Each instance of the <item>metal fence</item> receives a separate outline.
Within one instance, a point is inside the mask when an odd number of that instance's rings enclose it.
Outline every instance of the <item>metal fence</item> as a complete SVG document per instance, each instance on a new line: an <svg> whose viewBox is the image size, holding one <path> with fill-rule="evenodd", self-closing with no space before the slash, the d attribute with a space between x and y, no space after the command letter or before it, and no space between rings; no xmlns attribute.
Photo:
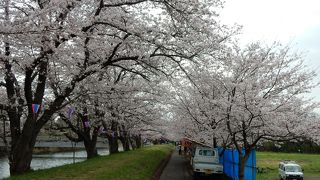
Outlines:
<svg viewBox="0 0 320 180"><path fill-rule="evenodd" d="M228 149L218 148L220 156L220 158L219 160L222 165L223 163L224 172L225 174L234 180L238 180L239 158L239 154L237 150L232 149ZM254 149L250 154L245 166L245 179L248 180L256 180L256 152Z"/></svg>

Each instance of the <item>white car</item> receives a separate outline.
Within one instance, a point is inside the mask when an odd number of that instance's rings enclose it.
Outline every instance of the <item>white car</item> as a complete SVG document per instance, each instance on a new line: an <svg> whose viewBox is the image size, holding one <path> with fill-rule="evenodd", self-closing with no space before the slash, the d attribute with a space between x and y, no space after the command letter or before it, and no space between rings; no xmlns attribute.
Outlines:
<svg viewBox="0 0 320 180"><path fill-rule="evenodd" d="M194 174L195 179L196 178L201 175L221 174L223 173L223 165L219 163L219 155L217 149L206 147L196 146L198 147L193 148L192 152L191 163Z"/></svg>
<svg viewBox="0 0 320 180"><path fill-rule="evenodd" d="M285 160L287 161L281 161L279 164L279 176L280 180L303 180L303 173L301 167L294 161L289 161Z"/></svg>

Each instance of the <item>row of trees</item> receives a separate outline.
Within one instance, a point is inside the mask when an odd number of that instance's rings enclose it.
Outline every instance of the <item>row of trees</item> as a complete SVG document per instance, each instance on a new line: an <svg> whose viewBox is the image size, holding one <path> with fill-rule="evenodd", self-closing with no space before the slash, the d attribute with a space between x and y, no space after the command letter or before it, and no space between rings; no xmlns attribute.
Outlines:
<svg viewBox="0 0 320 180"><path fill-rule="evenodd" d="M90 158L97 155L96 144L98 136L107 138L109 143L109 150L111 154L118 152L118 140L120 140L125 151L130 150L130 143L132 148L141 147L141 136L149 129L143 128L149 126L154 132L157 128L155 125L156 121L160 118L154 104L157 92L152 92L153 90L146 86L147 84L143 82L141 78L134 77L137 75L128 74L121 70L117 73L117 69L113 69L111 74L105 74L97 79L88 78L85 83L81 88L79 94L80 96L66 107L56 113L56 120L53 129L63 131L70 140L78 142L83 140L87 153L87 157ZM151 113L153 116L149 117Z"/></svg>
<svg viewBox="0 0 320 180"><path fill-rule="evenodd" d="M11 147L9 157L10 171L11 175L22 173L30 169L33 148L38 135L48 121L55 119L61 119L66 123L58 128L68 127L74 132L66 135L72 140L84 140L89 157L95 156L95 143L100 127L116 133L129 132L139 137L141 130L149 131L160 131L154 126L161 124L151 121L160 120L162 106L157 104L155 98L159 91L154 89L153 83L162 76L169 77L175 72L182 69L185 62L192 62L198 57L211 53L211 49L219 49L221 43L225 41L230 35L227 29L217 23L214 8L222 6L219 0L200 1L186 0L182 1L160 0L115 0L111 1L97 0L5 0L0 2L0 68L1 74L0 89L0 107L10 122ZM116 145L112 145L118 136L107 135L112 153L117 151ZM76 108L76 113L71 120L66 113L68 107ZM38 104L41 110L37 111Z"/></svg>
<svg viewBox="0 0 320 180"><path fill-rule="evenodd" d="M299 153L320 153L320 148L319 144L315 143L315 142L308 139L301 141L285 142L281 142L275 143L271 141L264 142L260 144L257 148L258 150L267 151L280 152Z"/></svg>
<svg viewBox="0 0 320 180"><path fill-rule="evenodd" d="M11 174L15 175L29 170L32 157L32 151L38 135L49 121L55 121L57 129L67 129L65 135L72 141L83 141L89 158L97 155L95 146L98 135L102 133L108 138L111 154L118 151L117 143L119 138L127 151L133 136L139 143L140 134L150 136L160 134L172 139L184 136L209 143L214 142L223 146L236 148L240 155L239 177L244 180L244 164L249 154L257 145L265 140L284 141L306 137L314 141L319 140L318 116L310 113L319 105L302 96L318 84L313 81L315 74L303 66L303 59L288 48L277 44L267 47L258 43L252 44L241 50L231 39L232 35L238 32L237 28L228 28L219 23L215 10L221 7L222 3L218 0L116 0L110 1L96 0L5 0L0 2L0 79L0 108L10 123L11 148L9 157ZM40 105L40 111L34 111L35 105Z"/></svg>
<svg viewBox="0 0 320 180"><path fill-rule="evenodd" d="M288 141L303 140L307 139L314 142L319 142L319 116L314 112L320 105L303 95L319 84L314 81L316 74L305 66L300 55L291 51L289 47L282 46L276 43L271 46L267 46L259 43L254 43L243 49L233 45L220 59L212 61L208 60L206 64L190 67L189 76L192 80L192 83L179 80L173 83L176 89L172 96L175 97L176 101L173 106L177 116L176 123L177 129L182 129L181 134L197 140L211 144L218 144L224 147L236 148L239 153L239 179L244 179L244 171L245 163L251 151L255 149L258 145L266 141L275 141L279 142Z"/></svg>

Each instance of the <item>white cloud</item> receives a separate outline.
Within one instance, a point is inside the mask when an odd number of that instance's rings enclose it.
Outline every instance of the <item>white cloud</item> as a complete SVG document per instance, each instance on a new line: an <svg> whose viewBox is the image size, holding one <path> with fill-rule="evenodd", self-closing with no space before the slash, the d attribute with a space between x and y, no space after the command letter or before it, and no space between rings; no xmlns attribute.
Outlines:
<svg viewBox="0 0 320 180"><path fill-rule="evenodd" d="M307 0L303 1L299 0L227 0L224 8L221 13L222 22L230 25L231 24L237 23L244 26L243 30L243 34L241 37L242 41L249 42L253 40L261 40L272 41L276 40L288 42L307 29L313 26L320 25L320 1L316 0Z"/></svg>
<svg viewBox="0 0 320 180"><path fill-rule="evenodd" d="M226 0L225 7L220 13L222 23L229 25L232 25L236 23L243 26L242 34L238 36L240 43L245 44L254 41L262 41L268 43L279 41L285 44L289 43L299 50L307 53L305 58L307 65L318 73L317 81L320 81L320 0L240 0ZM316 100L320 101L320 88L317 88L312 91L311 96L315 97Z"/></svg>

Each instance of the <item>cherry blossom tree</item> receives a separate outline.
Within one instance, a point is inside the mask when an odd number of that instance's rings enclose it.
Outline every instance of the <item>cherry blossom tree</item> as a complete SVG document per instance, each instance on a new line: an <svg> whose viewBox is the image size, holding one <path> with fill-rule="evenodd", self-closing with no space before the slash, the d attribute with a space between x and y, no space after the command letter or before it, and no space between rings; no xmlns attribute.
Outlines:
<svg viewBox="0 0 320 180"><path fill-rule="evenodd" d="M74 142L79 142L83 141L87 154L87 159L94 157L98 155L96 147L97 140L99 133L101 133L102 122L103 120L104 112L100 110L98 106L96 101L94 101L89 97L87 92L81 96L76 102L70 104L68 108L62 109L66 112L60 112L59 115L60 119L64 121L67 126L58 126L62 123L56 122L59 130L66 130L70 129L72 132L65 132L64 135L70 140Z"/></svg>
<svg viewBox="0 0 320 180"><path fill-rule="evenodd" d="M67 98L73 98L73 91L80 87L83 80L99 72L107 71L109 67L117 67L126 71L137 74L147 79L145 73L154 72L168 73L166 68L180 67L184 60L192 60L201 53L210 52L205 50L219 47L219 43L225 40L224 30L215 20L216 15L212 7L217 7L221 5L219 0L206 1L173 1L119 0L111 1L97 0L93 1L85 0L40 0L36 1L28 0L4 0L0 5L1 24L0 28L1 48L0 59L2 79L0 86L6 90L5 101L1 103L0 108L6 111L10 121L11 141L11 149L9 158L11 175L15 175L27 171L30 167L32 152L37 136L41 129L51 118L58 111L68 104ZM37 105L41 106L38 112L33 110Z"/></svg>
<svg viewBox="0 0 320 180"><path fill-rule="evenodd" d="M160 112L157 98L161 96L159 92L161 87L157 85L158 80L155 79L160 77L150 75L149 78L153 78L149 81L146 81L134 74L126 73L128 74L120 74L110 80L108 83L112 90L106 97L106 101L109 118L105 118L104 123L106 129L116 132L116 136L108 137L109 140L110 152L113 152L111 147L115 146L114 152L117 152L117 147L110 142L118 138L122 143L124 150L129 150L130 146L130 142L133 148L137 147L141 147L141 135L147 130L154 130L157 125L156 120L160 118ZM133 144L132 137L135 141ZM119 79L119 75L122 77Z"/></svg>
<svg viewBox="0 0 320 180"><path fill-rule="evenodd" d="M201 131L208 136L207 139L211 136L218 139L222 145L236 148L239 154L239 179L244 179L244 171L245 163L253 149L261 142L265 140L278 141L288 141L310 136L310 126L315 127L319 119L310 117L319 104L303 96L319 84L314 82L316 74L308 69L304 64L303 58L297 53L291 52L289 47L286 47L276 44L270 47L266 47L258 43L254 43L243 49L236 46L232 47L219 62L196 67L189 77L193 77L195 85L189 93L182 96L179 108L184 114L180 119L189 119L190 126L187 127L196 133L190 135L201 137ZM207 138L203 134L201 138Z"/></svg>
<svg viewBox="0 0 320 180"><path fill-rule="evenodd" d="M317 85L313 81L315 77L315 73L309 70L304 66L302 58L298 54L290 53L289 47L280 47L275 45L276 47L265 48L258 44L252 44L242 51L237 49L231 57L227 59L226 63L230 64L230 75L223 79L225 90L226 88L225 102L225 106L220 110L224 109L226 129L231 137L232 142L239 153L239 178L244 180L244 165L250 153L260 140L271 140L276 141L291 140L296 138L300 138L307 135L303 122L309 119L304 119L304 115L311 114L318 104L311 101L302 96Z"/></svg>
<svg viewBox="0 0 320 180"><path fill-rule="evenodd" d="M96 156L95 146L96 142L96 136L99 134L104 137L108 138L109 146L109 153L118 153L118 140L120 140L125 151L130 150L130 142L132 148L137 148L141 147L142 136L146 138L153 132L161 133L158 127L161 123L159 123L161 109L157 99L161 96L160 90L161 86L157 85L159 76L148 75L150 81L146 81L136 74L125 71L116 67L114 68L109 68L109 71L97 76L93 76L84 80L83 87L74 91L74 96L79 96L76 101L70 102L69 107L62 110L61 118L68 127L62 126L57 129L70 129L74 132L71 134L66 134L69 139L73 141L84 141L87 152L88 158ZM78 111L73 121L66 117L66 112L70 110L70 106ZM90 119L90 127L85 127L83 124ZM84 117L83 109L88 115Z"/></svg>

